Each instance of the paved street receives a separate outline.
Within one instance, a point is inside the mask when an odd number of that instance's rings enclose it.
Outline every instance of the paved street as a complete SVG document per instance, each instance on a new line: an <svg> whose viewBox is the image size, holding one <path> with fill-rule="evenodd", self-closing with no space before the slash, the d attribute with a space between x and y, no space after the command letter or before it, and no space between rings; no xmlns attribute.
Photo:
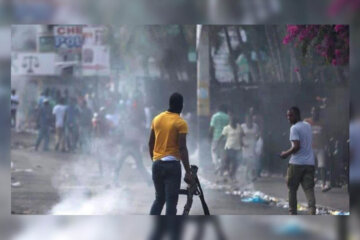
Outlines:
<svg viewBox="0 0 360 240"><path fill-rule="evenodd" d="M100 176L96 159L90 155L71 153L59 153L52 150L48 152L35 152L32 147L34 140L34 134L13 133L11 157L13 165L12 172L12 214L19 214L123 214L148 214L154 195L153 186L145 182L135 166L131 158L127 159L120 173L119 179L114 181L112 167L110 163L102 176ZM241 196L226 194L227 190L219 190L208 184L214 179L202 176L204 180L203 186L207 203L212 214L220 215L251 214L287 214L287 209L270 204L252 203L245 203L241 201ZM322 193L316 189L317 204L348 212L348 198L345 189L333 189L327 193ZM260 178L254 185L253 191L259 191L270 196L286 200L286 186L283 179L279 177ZM195 198L191 214L203 214L199 199ZM181 213L186 200L186 196L180 196L178 211ZM306 202L301 189L298 194L300 202ZM151 161L144 161L148 170L150 169ZM114 186L114 182L118 183L118 186Z"/></svg>

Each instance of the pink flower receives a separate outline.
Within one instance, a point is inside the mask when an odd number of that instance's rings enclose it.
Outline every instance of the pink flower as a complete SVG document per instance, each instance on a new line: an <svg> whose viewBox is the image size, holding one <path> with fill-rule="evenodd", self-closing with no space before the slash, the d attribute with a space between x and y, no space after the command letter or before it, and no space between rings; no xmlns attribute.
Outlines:
<svg viewBox="0 0 360 240"><path fill-rule="evenodd" d="M336 57L340 57L341 53L342 52L338 49L335 50L335 55Z"/></svg>
<svg viewBox="0 0 360 240"><path fill-rule="evenodd" d="M335 25L334 29L336 32L340 32L344 30L345 30L345 25Z"/></svg>
<svg viewBox="0 0 360 240"><path fill-rule="evenodd" d="M299 72L299 68L298 67L294 69L294 72Z"/></svg>
<svg viewBox="0 0 360 240"><path fill-rule="evenodd" d="M288 35L284 37L282 43L286 45L287 44L290 42L290 35L289 37Z"/></svg>
<svg viewBox="0 0 360 240"><path fill-rule="evenodd" d="M337 64L337 60L335 59L332 60L332 65L336 66Z"/></svg>
<svg viewBox="0 0 360 240"><path fill-rule="evenodd" d="M289 33L293 33L297 31L298 30L298 26L294 25L289 25L287 29Z"/></svg>

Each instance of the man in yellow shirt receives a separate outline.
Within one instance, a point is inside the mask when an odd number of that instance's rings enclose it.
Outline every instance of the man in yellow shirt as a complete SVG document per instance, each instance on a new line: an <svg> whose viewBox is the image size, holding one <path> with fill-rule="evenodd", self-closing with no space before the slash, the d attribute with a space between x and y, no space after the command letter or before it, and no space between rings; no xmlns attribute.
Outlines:
<svg viewBox="0 0 360 240"><path fill-rule="evenodd" d="M149 143L149 151L152 161L153 159L152 176L156 193L156 197L150 212L151 215L161 215L164 204L166 203L166 215L176 215L177 209L176 209L181 182L181 166L180 161L182 161L184 168L186 172L184 180L190 184L193 180L191 173L186 142L186 135L188 131L187 123L180 116L183 106L183 96L178 93L174 93L170 96L169 103L169 109L166 111L161 113L154 118L152 122Z"/></svg>

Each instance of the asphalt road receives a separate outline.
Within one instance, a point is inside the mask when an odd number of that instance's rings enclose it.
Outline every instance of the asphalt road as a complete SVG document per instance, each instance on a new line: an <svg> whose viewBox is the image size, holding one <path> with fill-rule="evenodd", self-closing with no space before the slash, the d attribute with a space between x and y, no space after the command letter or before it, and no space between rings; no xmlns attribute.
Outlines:
<svg viewBox="0 0 360 240"><path fill-rule="evenodd" d="M33 150L34 135L13 133L12 140L11 160L13 164L12 171L12 184L11 209L13 214L58 214L99 215L108 214L112 215L131 214L148 214L154 197L154 190L152 184L148 184L137 170L133 160L129 157L121 169L119 178L115 179L113 172L114 166L112 161L105 161L104 174L100 175L96 156L89 154L55 152L51 150L47 152ZM217 215L262 214L266 215L273 214L280 215L287 214L287 209L273 205L257 203L243 203L240 196L225 194L226 190L221 190L204 185L205 198L212 214ZM282 178L276 177L259 179L254 185L253 191L261 191L272 196L286 199L286 186ZM345 190L340 189L324 194L317 191L318 204L348 211L348 198ZM191 211L191 215L202 215L202 209L199 199L195 198ZM177 213L181 213L186 200L186 196L180 196ZM152 161L146 161L144 156L144 163L149 171ZM303 193L299 190L299 202L305 201Z"/></svg>

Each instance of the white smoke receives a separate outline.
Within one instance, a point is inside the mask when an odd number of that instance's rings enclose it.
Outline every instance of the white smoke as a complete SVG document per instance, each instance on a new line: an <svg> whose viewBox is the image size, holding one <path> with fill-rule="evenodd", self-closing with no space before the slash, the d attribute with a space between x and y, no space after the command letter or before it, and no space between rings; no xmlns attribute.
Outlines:
<svg viewBox="0 0 360 240"><path fill-rule="evenodd" d="M126 189L118 186L117 183L119 180L115 178L114 170L116 167L117 154L110 155L104 144L101 149L97 149L97 153L92 152L90 155L84 154L80 154L78 158L70 164L66 164L59 170L58 175L54 177L53 184L61 196L61 201L50 209L50 214L57 215L111 215L128 214L131 207L129 201L130 196ZM102 167L102 172L99 167L99 161L101 161Z"/></svg>
<svg viewBox="0 0 360 240"><path fill-rule="evenodd" d="M76 239L93 240L135 239L133 240L141 239L145 239L145 237L149 231L148 228L149 226L148 219L134 216L120 217L113 218L113 217L93 217L65 217L39 216L37 217L33 216L33 217L23 220L23 226L20 233L17 234L11 239L16 240L35 240L39 239L54 240L72 240ZM141 226L141 231L138 231L137 227ZM135 221L137 224L133 224Z"/></svg>
<svg viewBox="0 0 360 240"><path fill-rule="evenodd" d="M130 206L128 200L128 195L124 190L119 188L117 189L110 188L103 191L94 195L90 192L83 191L79 190L75 190L63 198L61 202L57 204L51 209L50 213L54 215L112 215L127 214Z"/></svg>

